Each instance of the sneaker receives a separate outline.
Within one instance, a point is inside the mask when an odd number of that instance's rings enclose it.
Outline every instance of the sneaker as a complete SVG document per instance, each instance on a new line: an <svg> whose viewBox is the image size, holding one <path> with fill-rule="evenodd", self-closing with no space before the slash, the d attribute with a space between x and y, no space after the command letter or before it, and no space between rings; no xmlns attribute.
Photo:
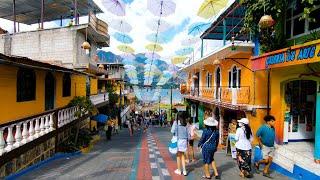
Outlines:
<svg viewBox="0 0 320 180"><path fill-rule="evenodd" d="M181 175L181 170L177 169L173 172L179 175Z"/></svg>
<svg viewBox="0 0 320 180"><path fill-rule="evenodd" d="M269 179L273 179L273 177L268 173L263 173L263 176L269 178Z"/></svg>
<svg viewBox="0 0 320 180"><path fill-rule="evenodd" d="M183 171L183 175L186 176L187 176L187 171Z"/></svg>

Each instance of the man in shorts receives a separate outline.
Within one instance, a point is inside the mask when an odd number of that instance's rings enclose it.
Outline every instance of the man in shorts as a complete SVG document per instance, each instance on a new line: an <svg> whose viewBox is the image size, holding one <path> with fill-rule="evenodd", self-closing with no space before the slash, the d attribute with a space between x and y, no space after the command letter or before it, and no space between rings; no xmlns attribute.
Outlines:
<svg viewBox="0 0 320 180"><path fill-rule="evenodd" d="M256 134L256 135L258 138L259 144L262 151L263 156L263 160L260 161L255 163L255 169L256 167L258 174L259 172L259 165L261 164L265 164L265 166L263 172L263 176L270 178L272 178L270 175L269 169L273 159L275 150L274 144L275 138L275 131L274 127L275 119L273 116L269 115L268 115L264 117L264 119L266 123L259 128Z"/></svg>

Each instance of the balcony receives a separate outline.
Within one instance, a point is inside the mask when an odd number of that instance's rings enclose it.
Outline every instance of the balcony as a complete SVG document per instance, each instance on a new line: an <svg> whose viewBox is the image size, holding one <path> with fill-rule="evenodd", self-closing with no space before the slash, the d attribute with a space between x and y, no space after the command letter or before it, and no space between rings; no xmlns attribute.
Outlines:
<svg viewBox="0 0 320 180"><path fill-rule="evenodd" d="M248 86L243 86L239 88L231 88L223 86L219 86L221 87L207 87L193 88L185 89L182 91L185 98L192 99L199 101L217 105L218 106L229 107L233 109L241 108L244 106L249 105L250 101L250 87Z"/></svg>
<svg viewBox="0 0 320 180"><path fill-rule="evenodd" d="M104 104L105 103L109 101L109 97L108 93L98 93L100 94L90 96L90 99L95 106L99 106Z"/></svg>
<svg viewBox="0 0 320 180"><path fill-rule="evenodd" d="M43 113L33 116L14 121L4 124L0 125L0 157L18 148L47 135L50 136L54 136L54 131L63 127L78 119L76 116L77 108L75 107L69 107L47 111Z"/></svg>

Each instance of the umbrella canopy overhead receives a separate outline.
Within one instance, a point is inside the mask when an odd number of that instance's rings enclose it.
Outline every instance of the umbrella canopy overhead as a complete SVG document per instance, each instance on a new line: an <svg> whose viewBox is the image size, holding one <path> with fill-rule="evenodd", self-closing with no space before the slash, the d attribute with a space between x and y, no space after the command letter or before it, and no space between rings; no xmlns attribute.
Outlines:
<svg viewBox="0 0 320 180"><path fill-rule="evenodd" d="M194 50L192 47L188 47L180 49L175 52L176 54L177 55L182 56L190 54L195 51Z"/></svg>
<svg viewBox="0 0 320 180"><path fill-rule="evenodd" d="M129 44L133 43L133 39L128 35L121 33L116 32L116 33L113 34L113 37L118 41L122 43Z"/></svg>
<svg viewBox="0 0 320 180"><path fill-rule="evenodd" d="M219 11L225 7L227 6L228 0L205 0L200 7L198 11L197 15L206 19L208 19L219 13Z"/></svg>
<svg viewBox="0 0 320 180"><path fill-rule="evenodd" d="M165 43L169 43L170 41L170 39L166 36L160 33L153 33L148 35L147 34L146 39L154 43L165 44Z"/></svg>
<svg viewBox="0 0 320 180"><path fill-rule="evenodd" d="M125 16L126 12L125 11L125 4L120 0L103 0L102 3L105 8L110 12L115 15L120 16Z"/></svg>
<svg viewBox="0 0 320 180"><path fill-rule="evenodd" d="M196 23L191 24L188 29L188 35L195 36L199 35L200 34L206 30L211 26L211 23L196 22Z"/></svg>
<svg viewBox="0 0 320 180"><path fill-rule="evenodd" d="M186 56L177 56L173 58L172 58L171 62L172 60L172 64L180 64L184 62L187 58Z"/></svg>
<svg viewBox="0 0 320 180"><path fill-rule="evenodd" d="M167 30L171 28L172 26L172 25L165 21L160 19L159 20L153 19L151 19L147 21L146 24L152 31L157 31L162 32Z"/></svg>
<svg viewBox="0 0 320 180"><path fill-rule="evenodd" d="M132 26L128 23L125 21L121 19L113 19L110 23L109 21L109 26L114 29L121 32L125 33L129 33L132 29Z"/></svg>
<svg viewBox="0 0 320 180"><path fill-rule="evenodd" d="M162 57L160 55L154 52L147 52L146 54L145 52L145 57L149 59L159 59Z"/></svg>
<svg viewBox="0 0 320 180"><path fill-rule="evenodd" d="M153 43L154 44L150 44L146 45L146 47L145 48L150 51L155 52L159 52L163 50L163 47L161 45Z"/></svg>
<svg viewBox="0 0 320 180"><path fill-rule="evenodd" d="M122 52L127 53L134 53L134 49L131 47L127 45L120 45L116 47Z"/></svg>
<svg viewBox="0 0 320 180"><path fill-rule="evenodd" d="M163 17L168 16L174 13L176 8L176 4L171 0L148 0L147 2L147 6L149 11L156 16Z"/></svg>
<svg viewBox="0 0 320 180"><path fill-rule="evenodd" d="M128 60L134 60L136 58L133 54L129 53L125 53L120 55L123 59Z"/></svg>

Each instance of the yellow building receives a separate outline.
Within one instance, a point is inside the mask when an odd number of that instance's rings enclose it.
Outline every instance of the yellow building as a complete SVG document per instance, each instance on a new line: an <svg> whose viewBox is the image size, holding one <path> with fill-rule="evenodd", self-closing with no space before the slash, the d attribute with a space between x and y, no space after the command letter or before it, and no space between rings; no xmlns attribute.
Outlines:
<svg viewBox="0 0 320 180"><path fill-rule="evenodd" d="M41 113L47 110L64 107L76 96L86 96L86 74L81 72L59 66L20 57L11 57L0 54L0 92L1 90L0 97L2 102L0 105L0 112L1 116L0 121L1 124L18 119Z"/></svg>

